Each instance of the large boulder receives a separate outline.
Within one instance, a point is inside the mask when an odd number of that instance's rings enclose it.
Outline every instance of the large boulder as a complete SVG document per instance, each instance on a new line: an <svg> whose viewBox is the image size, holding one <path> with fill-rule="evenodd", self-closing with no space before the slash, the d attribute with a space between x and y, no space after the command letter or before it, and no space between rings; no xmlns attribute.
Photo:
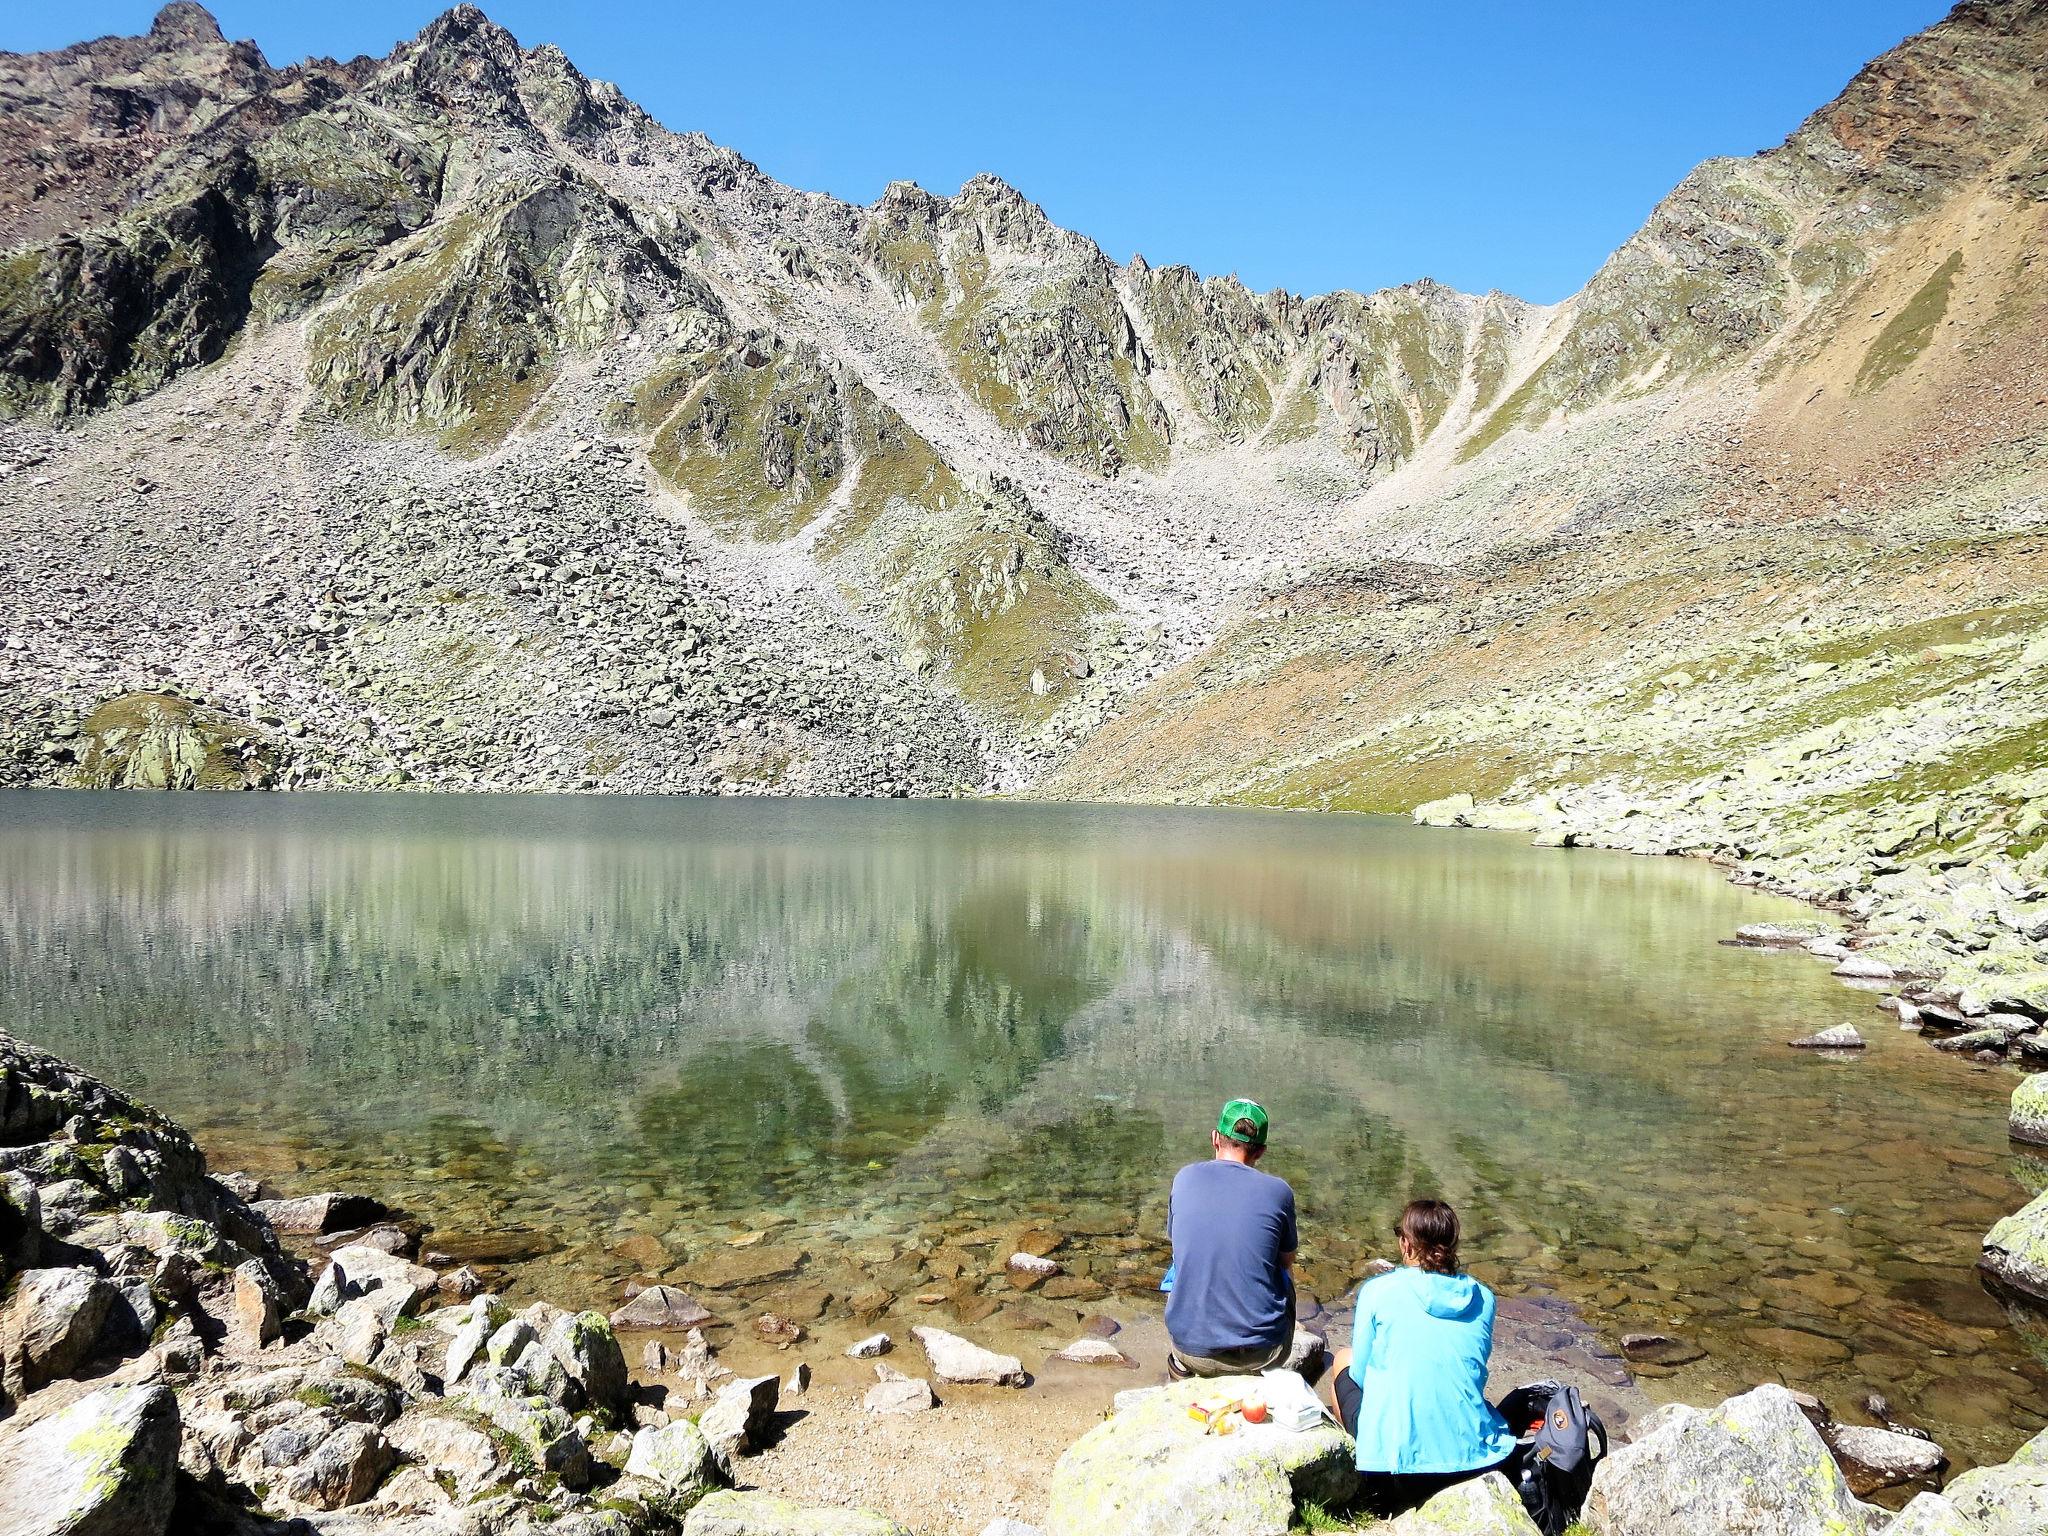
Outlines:
<svg viewBox="0 0 2048 1536"><path fill-rule="evenodd" d="M606 1316L593 1311L573 1312L538 1302L522 1314L535 1331L537 1344L552 1360L573 1389L568 1406L587 1407L607 1416L623 1416L630 1406L632 1388L623 1352Z"/></svg>
<svg viewBox="0 0 2048 1536"><path fill-rule="evenodd" d="M331 1192L324 1192L295 1198L254 1201L250 1207L278 1232L300 1235L317 1235L347 1231L367 1226L386 1217L390 1212L382 1203L368 1196Z"/></svg>
<svg viewBox="0 0 2048 1536"><path fill-rule="evenodd" d="M1356 1489L1355 1446L1344 1432L1328 1421L1302 1432L1271 1424L1238 1424L1231 1435L1211 1435L1188 1411L1198 1401L1262 1396L1267 1384L1255 1376L1185 1381L1121 1398L1118 1412L1070 1446L1053 1469L1044 1528L1068 1536L1284 1536L1300 1504L1340 1505Z"/></svg>
<svg viewBox="0 0 2048 1536"><path fill-rule="evenodd" d="M2048 1193L2042 1194L2018 1212L1996 1223L1985 1237L1980 1258L1980 1267L2000 1286L2043 1305L2048 1305Z"/></svg>
<svg viewBox="0 0 2048 1536"><path fill-rule="evenodd" d="M644 1478L657 1483L674 1494L685 1496L715 1488L721 1481L716 1457L702 1430L687 1420L678 1420L664 1426L643 1428L635 1433L625 1468L626 1475Z"/></svg>
<svg viewBox="0 0 2048 1536"><path fill-rule="evenodd" d="M5 1307L0 1309L0 1395L17 1400L56 1379L72 1375L89 1358L118 1295L112 1285L94 1272L80 1267L24 1270L15 1280Z"/></svg>
<svg viewBox="0 0 2048 1536"><path fill-rule="evenodd" d="M750 1378L741 1378L722 1387L698 1421L702 1433L720 1462L729 1468L734 1457L763 1449L779 1405L780 1379L774 1373Z"/></svg>
<svg viewBox="0 0 2048 1536"><path fill-rule="evenodd" d="M1862 1536L1872 1511L1855 1499L1831 1452L1792 1394L1781 1386L1766 1384L1709 1410L1669 1404L1638 1424L1633 1440L1603 1460L1595 1475L1584 1519L1601 1536L1667 1536L1680 1531L1742 1532L1747 1536Z"/></svg>
<svg viewBox="0 0 2048 1536"><path fill-rule="evenodd" d="M2009 1118L2009 1134L2012 1140L2029 1144L2048 1145L2048 1072L2026 1076L2015 1089L2011 1099Z"/></svg>
<svg viewBox="0 0 2048 1536"><path fill-rule="evenodd" d="M160 1384L107 1386L32 1422L0 1425L0 1530L11 1536L163 1536L175 1497L180 1435L179 1407L170 1389Z"/></svg>
<svg viewBox="0 0 2048 1536"><path fill-rule="evenodd" d="M905 1527L870 1511L805 1506L771 1494L720 1490L704 1496L690 1512L684 1524L684 1536L911 1536Z"/></svg>
<svg viewBox="0 0 2048 1536"><path fill-rule="evenodd" d="M1514 1488L1498 1472L1493 1472L1452 1485L1386 1526L1387 1536L1542 1536Z"/></svg>
<svg viewBox="0 0 2048 1536"><path fill-rule="evenodd" d="M1893 1523L1885 1528L1884 1536L1986 1536L1984 1528L1962 1514L1951 1500L1940 1494L1924 1491L1908 1503Z"/></svg>
<svg viewBox="0 0 2048 1536"><path fill-rule="evenodd" d="M435 1293L437 1278L433 1271L368 1245L348 1244L335 1249L315 1286L305 1309L313 1315L327 1315L338 1311L345 1302L380 1291L391 1293L384 1298L392 1317L413 1313L423 1299Z"/></svg>
<svg viewBox="0 0 2048 1536"><path fill-rule="evenodd" d="M2037 1536L2048 1531L2048 1431L2043 1431L2016 1452L2005 1465L1976 1468L1951 1481L1943 1493L1960 1515L1986 1536Z"/></svg>

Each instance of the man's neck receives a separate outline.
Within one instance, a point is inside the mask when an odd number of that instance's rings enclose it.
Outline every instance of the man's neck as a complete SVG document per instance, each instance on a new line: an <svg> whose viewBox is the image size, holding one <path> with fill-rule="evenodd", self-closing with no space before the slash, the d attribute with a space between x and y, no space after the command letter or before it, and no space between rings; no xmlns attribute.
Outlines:
<svg viewBox="0 0 2048 1536"><path fill-rule="evenodd" d="M1215 1159L1219 1161L1251 1166L1253 1161L1246 1149L1225 1147L1216 1150Z"/></svg>

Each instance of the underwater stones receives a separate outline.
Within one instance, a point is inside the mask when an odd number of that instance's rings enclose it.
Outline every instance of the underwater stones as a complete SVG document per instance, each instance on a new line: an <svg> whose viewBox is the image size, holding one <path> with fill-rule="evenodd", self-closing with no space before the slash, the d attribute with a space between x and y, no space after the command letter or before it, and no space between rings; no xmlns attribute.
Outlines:
<svg viewBox="0 0 2048 1536"><path fill-rule="evenodd" d="M1386 1536L1542 1536L1518 1494L1501 1473L1492 1472L1454 1484L1385 1526Z"/></svg>
<svg viewBox="0 0 2048 1536"><path fill-rule="evenodd" d="M163 1536L176 1495L181 1426L177 1400L161 1383L103 1387L59 1410L32 1419L27 1413L0 1425L0 1529L15 1536Z"/></svg>
<svg viewBox="0 0 2048 1536"><path fill-rule="evenodd" d="M1024 1386L1027 1379L1021 1361L1012 1356L998 1354L942 1329L919 1325L910 1330L923 1349L938 1380L952 1383Z"/></svg>
<svg viewBox="0 0 2048 1536"><path fill-rule="evenodd" d="M2012 1140L2033 1145L2048 1145L2048 1074L2035 1074L2024 1078L2015 1089L2011 1097L2009 1115L2009 1134Z"/></svg>
<svg viewBox="0 0 2048 1536"><path fill-rule="evenodd" d="M1194 1532L1231 1532L1235 1536L1284 1536L1302 1504L1338 1505L1356 1486L1351 1438L1326 1421L1299 1433L1274 1424L1245 1425L1229 1436L1211 1435L1187 1411L1197 1400L1255 1396L1265 1385L1256 1377L1224 1377L1118 1395L1117 1412L1068 1448L1053 1470L1043 1528L1070 1536L1178 1536Z"/></svg>
<svg viewBox="0 0 2048 1536"><path fill-rule="evenodd" d="M764 1341L785 1349L801 1341L807 1335L804 1326L790 1318L772 1312L759 1315L753 1321L752 1327L755 1335Z"/></svg>
<svg viewBox="0 0 2048 1536"><path fill-rule="evenodd" d="M1061 1266L1052 1259L1020 1251L1012 1254L1007 1261L1006 1267L1012 1275L1045 1279L1061 1273Z"/></svg>
<svg viewBox="0 0 2048 1536"><path fill-rule="evenodd" d="M1704 1351L1686 1340L1658 1333L1630 1333L1622 1336L1620 1343L1624 1358L1632 1362L1664 1366L1675 1366L1690 1363L1704 1357Z"/></svg>
<svg viewBox="0 0 2048 1536"><path fill-rule="evenodd" d="M1798 1328L1775 1326L1744 1328L1744 1337L1768 1358L1809 1365L1847 1361L1852 1352L1840 1341Z"/></svg>
<svg viewBox="0 0 2048 1536"><path fill-rule="evenodd" d="M756 1245L744 1248L728 1247L708 1254L685 1267L689 1279L710 1289L724 1289L771 1280L787 1278L795 1274L809 1256L805 1249L795 1246Z"/></svg>
<svg viewBox="0 0 2048 1536"><path fill-rule="evenodd" d="M1824 1051L1861 1050L1866 1048L1866 1043L1854 1026L1849 1024L1843 1024L1824 1029L1813 1034L1787 1042L1792 1048Z"/></svg>
<svg viewBox="0 0 2048 1536"><path fill-rule="evenodd" d="M629 1329L680 1330L699 1326L713 1320L713 1314L694 1298L679 1289L659 1284L644 1288L609 1316L614 1328Z"/></svg>
<svg viewBox="0 0 2048 1536"><path fill-rule="evenodd" d="M720 1490L709 1493L692 1508L683 1525L684 1536L912 1536L905 1528L880 1515L868 1511L809 1506L766 1493Z"/></svg>
<svg viewBox="0 0 2048 1536"><path fill-rule="evenodd" d="M1765 1385L1708 1410L1669 1404L1636 1424L1631 1442L1616 1447L1596 1471L1584 1518L1602 1536L1666 1536L1675 1531L1744 1531L1759 1536L1841 1536L1866 1530L1867 1510L1855 1500L1825 1443L1789 1391Z"/></svg>
<svg viewBox="0 0 2048 1536"><path fill-rule="evenodd" d="M2020 1210L1996 1223L1985 1237L1979 1261L1980 1268L1996 1282L2040 1305L2048 1306L2048 1194L2042 1194Z"/></svg>

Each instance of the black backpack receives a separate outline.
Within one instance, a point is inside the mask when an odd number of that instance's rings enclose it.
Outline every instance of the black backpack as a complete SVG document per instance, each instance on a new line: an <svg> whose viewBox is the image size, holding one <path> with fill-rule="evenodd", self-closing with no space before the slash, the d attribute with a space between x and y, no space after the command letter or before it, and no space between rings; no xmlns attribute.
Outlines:
<svg viewBox="0 0 2048 1536"><path fill-rule="evenodd" d="M1528 1513L1545 1536L1559 1536L1580 1516L1598 1463L1608 1452L1608 1434L1599 1416L1585 1405L1577 1388L1546 1379L1520 1387L1504 1397L1496 1407L1518 1438L1504 1471L1517 1490Z"/></svg>

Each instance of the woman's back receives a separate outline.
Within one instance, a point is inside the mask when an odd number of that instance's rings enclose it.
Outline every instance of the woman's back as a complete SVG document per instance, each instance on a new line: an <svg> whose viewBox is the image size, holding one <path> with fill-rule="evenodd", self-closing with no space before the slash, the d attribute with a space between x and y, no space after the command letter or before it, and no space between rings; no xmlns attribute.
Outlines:
<svg viewBox="0 0 2048 1536"><path fill-rule="evenodd" d="M1357 1465L1361 1471L1404 1474L1466 1472L1496 1463L1514 1447L1514 1436L1485 1397L1496 1301L1488 1288L1463 1273L1444 1274L1409 1265L1365 1283L1358 1296L1351 1366L1361 1389L1356 1429Z"/></svg>

